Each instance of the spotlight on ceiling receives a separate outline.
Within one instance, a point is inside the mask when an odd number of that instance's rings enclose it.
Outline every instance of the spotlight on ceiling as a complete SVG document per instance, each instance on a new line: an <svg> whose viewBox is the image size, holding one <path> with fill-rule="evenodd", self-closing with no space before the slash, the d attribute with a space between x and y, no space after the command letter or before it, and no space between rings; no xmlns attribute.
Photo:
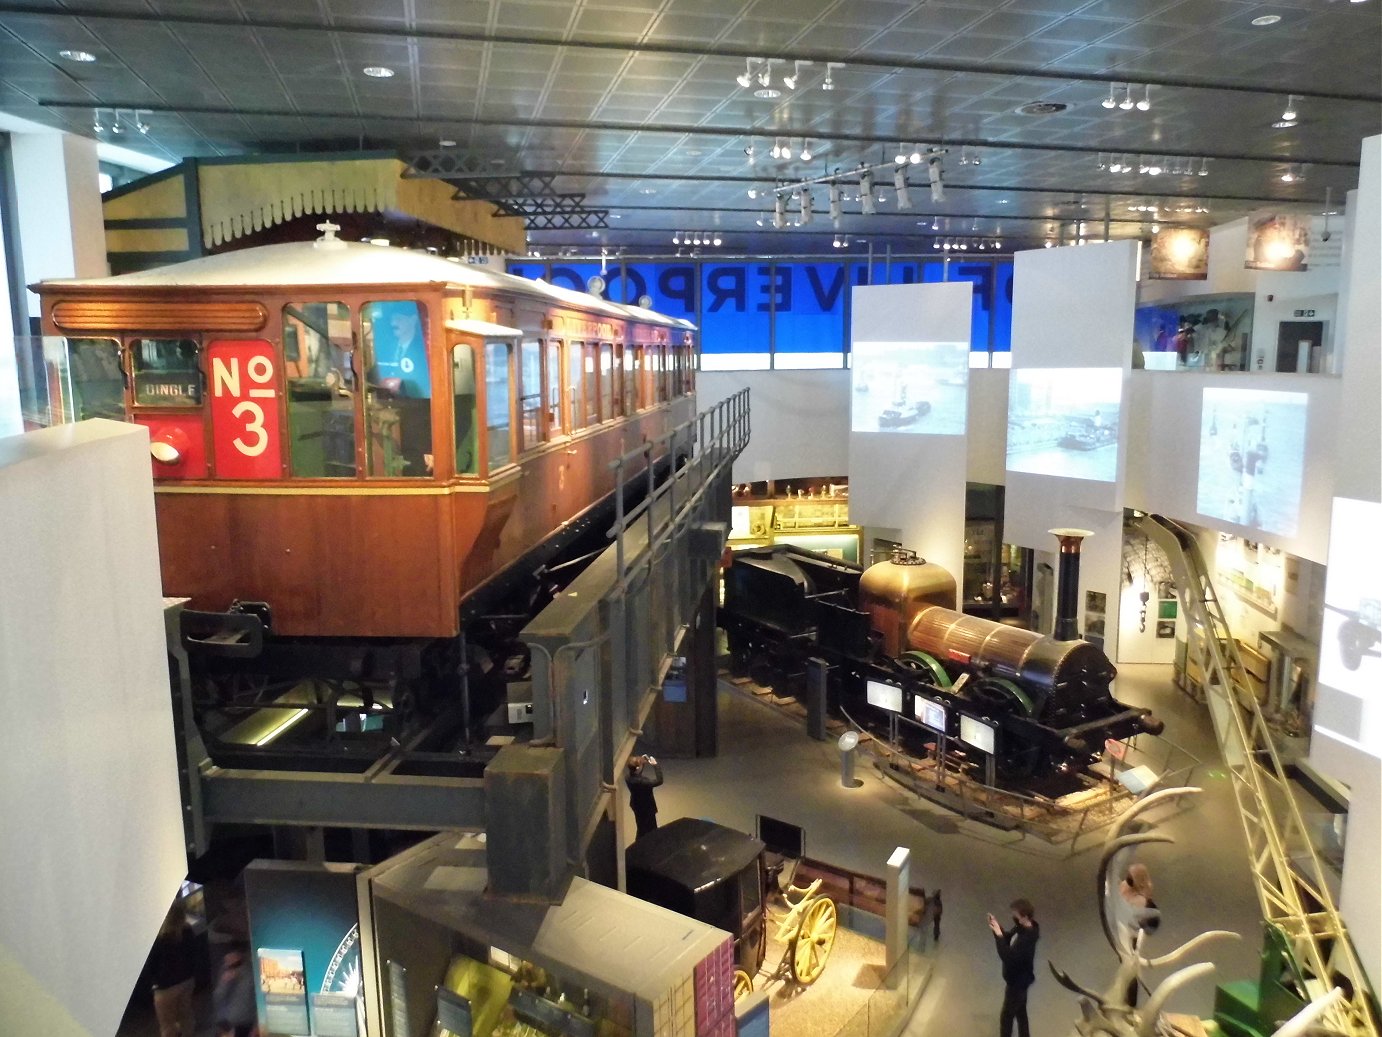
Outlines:
<svg viewBox="0 0 1382 1037"><path fill-rule="evenodd" d="M752 200L758 198L758 189L755 187L751 187L747 189L747 197Z"/></svg>
<svg viewBox="0 0 1382 1037"><path fill-rule="evenodd" d="M1136 102L1136 108L1141 111L1149 111L1151 106L1150 97L1150 85L1144 86L1144 96Z"/></svg>
<svg viewBox="0 0 1382 1037"><path fill-rule="evenodd" d="M822 83L821 89L827 91L831 91L835 89L835 85L833 79L833 70L844 67L844 63L840 62L827 62L825 78Z"/></svg>
<svg viewBox="0 0 1382 1037"><path fill-rule="evenodd" d="M1108 95L1101 103L1102 107L1106 109L1112 109L1116 107L1118 103L1115 94L1116 84L1110 82Z"/></svg>
<svg viewBox="0 0 1382 1037"><path fill-rule="evenodd" d="M871 170L865 168L861 170L859 179L861 211L862 215L874 215L876 211L876 201L874 195L874 185L873 174Z"/></svg>
<svg viewBox="0 0 1382 1037"><path fill-rule="evenodd" d="M804 139L802 149L800 153L800 159L804 162L810 162L813 157L809 140Z"/></svg>
<svg viewBox="0 0 1382 1037"><path fill-rule="evenodd" d="M1125 93L1123 99L1119 102L1118 107L1122 110L1126 111L1134 108L1134 103L1131 96L1132 84L1127 84L1125 88Z"/></svg>
<svg viewBox="0 0 1382 1037"><path fill-rule="evenodd" d="M1281 116L1281 121L1287 123L1293 123L1297 121L1298 115L1296 108L1296 95L1288 95L1288 102Z"/></svg>
<svg viewBox="0 0 1382 1037"><path fill-rule="evenodd" d="M923 157L922 153L919 147L914 146L912 151L908 157L910 163L914 165L922 163Z"/></svg>
<svg viewBox="0 0 1382 1037"><path fill-rule="evenodd" d="M908 161L908 154L904 145L899 144L894 157L894 161L896 165L905 165Z"/></svg>
<svg viewBox="0 0 1382 1037"><path fill-rule="evenodd" d="M755 58L746 58L745 71L736 77L736 81L740 87L748 89L753 81L752 69Z"/></svg>
<svg viewBox="0 0 1382 1037"><path fill-rule="evenodd" d="M1154 158L1148 164L1147 173L1152 176L1159 176L1163 171L1162 160Z"/></svg>
<svg viewBox="0 0 1382 1037"><path fill-rule="evenodd" d="M1105 171L1109 168L1109 164L1105 154L1100 152L1098 155L1096 167L1099 171Z"/></svg>
<svg viewBox="0 0 1382 1037"><path fill-rule="evenodd" d="M796 90L799 81L801 68L812 64L811 60L794 60L794 68L791 75L783 77L783 82L786 87L791 90Z"/></svg>
<svg viewBox="0 0 1382 1037"><path fill-rule="evenodd" d="M783 156L783 147L781 138L775 138L773 146L770 152L772 159L781 159Z"/></svg>
<svg viewBox="0 0 1382 1037"><path fill-rule="evenodd" d="M896 169L894 173L894 186L898 209L902 211L908 211L912 209L912 203L907 178L907 168L903 166Z"/></svg>
<svg viewBox="0 0 1382 1037"><path fill-rule="evenodd" d="M809 186L803 185L800 189L798 194L800 217L800 224L805 225L811 223L813 217L813 213L811 192Z"/></svg>
<svg viewBox="0 0 1382 1037"><path fill-rule="evenodd" d="M104 132L105 128L101 120L101 109L95 109L93 113L92 131L98 134Z"/></svg>
<svg viewBox="0 0 1382 1037"><path fill-rule="evenodd" d="M932 155L927 161L931 198L933 203L944 203L943 167L941 155Z"/></svg>
<svg viewBox="0 0 1382 1037"><path fill-rule="evenodd" d="M1257 27L1265 27L1277 24L1282 20L1280 15L1272 14L1269 14L1251 18L1251 25Z"/></svg>
<svg viewBox="0 0 1382 1037"><path fill-rule="evenodd" d="M76 63L91 63L97 60L96 56L92 53L88 51L79 49L63 49L58 52L58 56L62 59Z"/></svg>
<svg viewBox="0 0 1382 1037"><path fill-rule="evenodd" d="M776 229L782 229L786 224L786 200L784 194L778 193L775 198L774 205L773 224Z"/></svg>
<svg viewBox="0 0 1382 1037"><path fill-rule="evenodd" d="M764 88L768 88L771 86L772 72L772 67L777 59L763 59L762 66L757 78L759 85Z"/></svg>
<svg viewBox="0 0 1382 1037"><path fill-rule="evenodd" d="M678 245L681 244L680 235L680 231L675 231L672 240L674 245Z"/></svg>
<svg viewBox="0 0 1382 1037"><path fill-rule="evenodd" d="M839 185L832 180L827 186L827 194L830 219L837 225L842 216L841 194Z"/></svg>
<svg viewBox="0 0 1382 1037"><path fill-rule="evenodd" d="M1294 166L1288 166L1286 171L1280 176L1281 181L1288 183L1294 182L1297 178Z"/></svg>
<svg viewBox="0 0 1382 1037"><path fill-rule="evenodd" d="M1209 159L1205 156L1201 161L1200 169L1197 171L1197 175L1202 177L1209 175L1208 164Z"/></svg>
<svg viewBox="0 0 1382 1037"><path fill-rule="evenodd" d="M718 232L713 236L712 244L717 247L722 244L722 238Z"/></svg>
<svg viewBox="0 0 1382 1037"><path fill-rule="evenodd" d="M744 152L750 165L754 165L756 160L756 148L751 144L744 149Z"/></svg>
<svg viewBox="0 0 1382 1037"><path fill-rule="evenodd" d="M149 124L144 121L142 117L142 111L136 110L134 114L135 123L135 127L138 132L143 135L147 135L150 129Z"/></svg>

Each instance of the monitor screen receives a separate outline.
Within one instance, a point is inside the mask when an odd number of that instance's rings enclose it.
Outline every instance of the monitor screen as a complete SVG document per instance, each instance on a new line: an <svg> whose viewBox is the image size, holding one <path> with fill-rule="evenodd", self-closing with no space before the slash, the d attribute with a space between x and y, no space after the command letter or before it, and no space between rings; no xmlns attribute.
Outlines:
<svg viewBox="0 0 1382 1037"><path fill-rule="evenodd" d="M851 409L851 430L855 432L891 432L942 435L962 435L966 433L970 349L966 342L860 342L852 344Z"/></svg>
<svg viewBox="0 0 1382 1037"><path fill-rule="evenodd" d="M916 718L925 726L943 734L947 729L947 719L945 706L937 702L917 696L914 700L914 710Z"/></svg>
<svg viewBox="0 0 1382 1037"><path fill-rule="evenodd" d="M804 857L804 831L801 827L782 820L758 814L758 838L764 843L768 850L786 857L798 859Z"/></svg>
<svg viewBox="0 0 1382 1037"><path fill-rule="evenodd" d="M1205 388L1203 394L1196 510L1202 515L1263 532L1289 537L1297 533L1302 491L1308 397L1305 393L1244 389Z"/></svg>
<svg viewBox="0 0 1382 1037"><path fill-rule="evenodd" d="M961 713L960 722L960 740L974 748L991 755L994 754L995 729L987 723Z"/></svg>
<svg viewBox="0 0 1382 1037"><path fill-rule="evenodd" d="M902 692L901 688L881 682L869 680L866 686L867 701L874 706L896 712L902 712L903 707Z"/></svg>
<svg viewBox="0 0 1382 1037"><path fill-rule="evenodd" d="M1118 444L1123 370L1116 368L1014 368L1011 375L1008 420L1007 469L1011 471L1107 482L1117 478Z"/></svg>

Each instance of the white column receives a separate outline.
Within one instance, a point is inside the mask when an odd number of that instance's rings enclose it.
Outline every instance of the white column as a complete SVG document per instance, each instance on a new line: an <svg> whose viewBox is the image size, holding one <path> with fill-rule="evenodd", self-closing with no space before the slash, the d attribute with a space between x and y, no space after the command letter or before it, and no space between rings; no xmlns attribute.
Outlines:
<svg viewBox="0 0 1382 1037"><path fill-rule="evenodd" d="M5 224L0 213L0 437L17 434L23 430L19 403L17 370L13 332L8 268L6 262L4 243L10 230Z"/></svg>
<svg viewBox="0 0 1382 1037"><path fill-rule="evenodd" d="M16 133L11 137L18 227L8 229L17 235L23 275L27 284L50 278L103 276L108 272L96 142L64 133ZM39 316L39 299L32 291L12 303L31 318Z"/></svg>
<svg viewBox="0 0 1382 1037"><path fill-rule="evenodd" d="M895 965L905 957L908 941L909 891L910 885L910 850L904 847L897 847L887 862L886 883L885 927L886 969L891 973Z"/></svg>

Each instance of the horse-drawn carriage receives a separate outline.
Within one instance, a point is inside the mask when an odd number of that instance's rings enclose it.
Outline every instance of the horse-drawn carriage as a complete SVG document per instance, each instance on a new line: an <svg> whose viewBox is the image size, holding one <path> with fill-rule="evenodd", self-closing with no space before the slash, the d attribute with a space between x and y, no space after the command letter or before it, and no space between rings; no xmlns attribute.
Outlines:
<svg viewBox="0 0 1382 1037"><path fill-rule="evenodd" d="M768 921L775 923L774 939L787 947L771 978L787 978L805 987L822 975L834 942L837 921L836 904L827 896L819 895L820 879L803 888L792 884L798 859L771 852L761 840L710 821L683 817L640 838L626 850L627 887L630 894L726 930L735 940L735 998L751 990L768 954Z"/></svg>

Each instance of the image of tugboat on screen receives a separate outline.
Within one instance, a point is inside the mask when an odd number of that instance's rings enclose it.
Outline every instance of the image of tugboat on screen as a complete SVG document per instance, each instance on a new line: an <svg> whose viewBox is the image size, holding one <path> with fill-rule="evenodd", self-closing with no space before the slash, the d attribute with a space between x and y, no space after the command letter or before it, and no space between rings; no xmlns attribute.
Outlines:
<svg viewBox="0 0 1382 1037"><path fill-rule="evenodd" d="M889 429L904 428L914 424L929 414L933 408L928 400L907 401L905 391L878 415L878 425L880 429Z"/></svg>
<svg viewBox="0 0 1382 1037"><path fill-rule="evenodd" d="M1088 451L1117 442L1118 428L1103 423L1100 414L1096 411L1094 416L1074 419L1068 425L1063 435L1056 444L1063 449Z"/></svg>

